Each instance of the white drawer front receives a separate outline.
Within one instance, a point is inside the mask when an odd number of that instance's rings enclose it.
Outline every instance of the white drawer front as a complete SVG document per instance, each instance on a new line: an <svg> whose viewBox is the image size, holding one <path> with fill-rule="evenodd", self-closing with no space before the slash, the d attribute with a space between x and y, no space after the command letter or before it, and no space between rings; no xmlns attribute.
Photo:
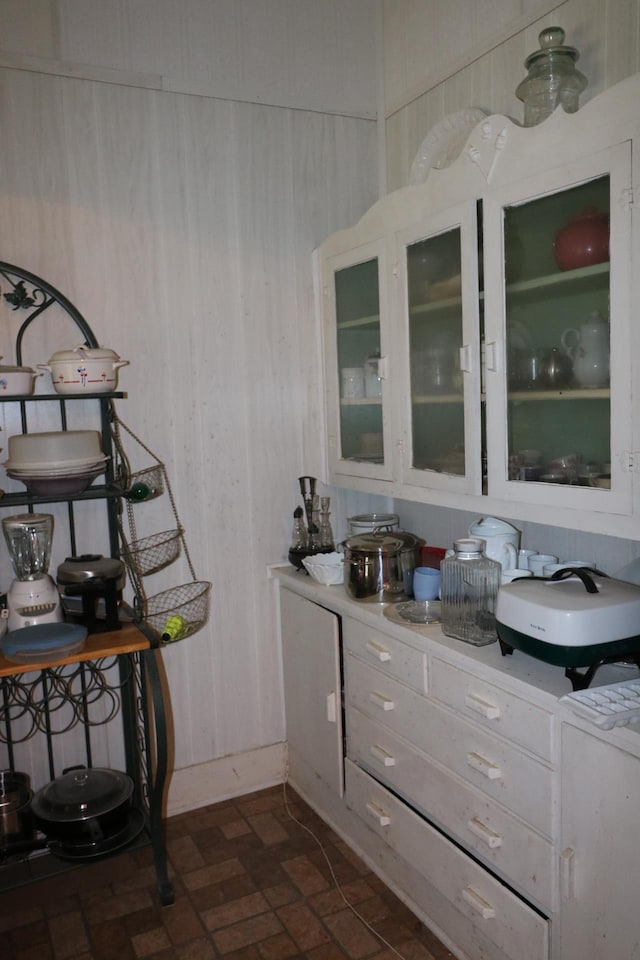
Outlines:
<svg viewBox="0 0 640 960"><path fill-rule="evenodd" d="M542 708L437 658L432 657L429 690L432 695L473 721L514 741L547 760L552 760L553 716Z"/></svg>
<svg viewBox="0 0 640 960"><path fill-rule="evenodd" d="M351 657L345 657L347 702L368 716L380 722L525 820L538 831L551 837L552 823L552 775L550 770L512 745L467 722ZM349 749L349 715L347 711L347 749Z"/></svg>
<svg viewBox="0 0 640 960"><path fill-rule="evenodd" d="M552 845L483 795L429 760L380 724L366 717L351 707L348 716L349 738L348 743L349 757L381 779L488 864L545 911L552 912L554 855Z"/></svg>
<svg viewBox="0 0 640 960"><path fill-rule="evenodd" d="M354 655L375 666L385 673L400 680L414 689L424 692L426 683L426 654L349 617L343 617L343 642L346 650Z"/></svg>
<svg viewBox="0 0 640 960"><path fill-rule="evenodd" d="M388 844L425 877L457 910L461 916L460 930L452 931L453 939L466 948L470 956L491 956L482 950L474 934L476 930L512 960L545 960L548 956L548 922L522 900L399 800L352 764L346 763L346 797L351 808Z"/></svg>

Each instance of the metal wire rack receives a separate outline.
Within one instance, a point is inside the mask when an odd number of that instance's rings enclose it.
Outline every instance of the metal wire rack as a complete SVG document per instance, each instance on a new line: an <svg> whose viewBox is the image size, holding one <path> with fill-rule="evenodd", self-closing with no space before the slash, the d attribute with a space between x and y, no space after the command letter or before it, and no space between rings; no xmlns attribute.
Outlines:
<svg viewBox="0 0 640 960"><path fill-rule="evenodd" d="M184 639L200 630L208 620L212 583L197 579L165 466L141 439L114 413L112 421L113 442L116 461L116 472L129 494L125 499L128 531L125 531L121 518L119 525L121 552L134 593L134 609L140 620L144 620L161 642L166 643ZM135 515L136 505L160 495L166 491L175 522L175 528L140 539L137 534ZM181 554L184 555L192 580L149 597L144 579L173 563ZM153 464L141 470L132 471L123 440L123 432L153 460Z"/></svg>

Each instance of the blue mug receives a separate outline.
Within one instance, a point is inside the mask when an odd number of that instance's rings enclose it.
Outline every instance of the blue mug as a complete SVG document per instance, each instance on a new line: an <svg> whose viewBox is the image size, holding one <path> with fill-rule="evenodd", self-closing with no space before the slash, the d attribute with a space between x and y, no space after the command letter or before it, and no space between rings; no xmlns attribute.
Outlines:
<svg viewBox="0 0 640 960"><path fill-rule="evenodd" d="M434 568L428 567L418 567L414 569L413 582L413 592L415 600L424 601L438 599L440 591L440 571Z"/></svg>

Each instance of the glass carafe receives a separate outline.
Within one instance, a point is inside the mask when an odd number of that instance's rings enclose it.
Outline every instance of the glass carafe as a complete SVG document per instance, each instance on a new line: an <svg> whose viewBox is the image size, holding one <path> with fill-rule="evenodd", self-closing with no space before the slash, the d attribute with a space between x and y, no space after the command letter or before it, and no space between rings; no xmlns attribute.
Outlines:
<svg viewBox="0 0 640 960"><path fill-rule="evenodd" d="M3 531L11 559L17 578L22 581L41 579L48 571L52 541L54 519L52 515L34 513L10 516L2 520Z"/></svg>
<svg viewBox="0 0 640 960"><path fill-rule="evenodd" d="M443 632L448 636L479 646L497 641L495 621L495 605L500 579L501 564L483 554L484 541L478 537L455 540L453 554L441 562L441 612Z"/></svg>

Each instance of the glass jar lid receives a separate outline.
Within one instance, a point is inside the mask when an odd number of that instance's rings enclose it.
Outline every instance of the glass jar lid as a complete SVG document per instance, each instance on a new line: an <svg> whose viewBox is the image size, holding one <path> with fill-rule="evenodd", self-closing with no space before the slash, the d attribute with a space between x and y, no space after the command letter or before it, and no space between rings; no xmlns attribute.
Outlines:
<svg viewBox="0 0 640 960"><path fill-rule="evenodd" d="M455 541L453 545L454 553L456 557L461 559L482 557L485 545L485 541L480 538L462 538Z"/></svg>

